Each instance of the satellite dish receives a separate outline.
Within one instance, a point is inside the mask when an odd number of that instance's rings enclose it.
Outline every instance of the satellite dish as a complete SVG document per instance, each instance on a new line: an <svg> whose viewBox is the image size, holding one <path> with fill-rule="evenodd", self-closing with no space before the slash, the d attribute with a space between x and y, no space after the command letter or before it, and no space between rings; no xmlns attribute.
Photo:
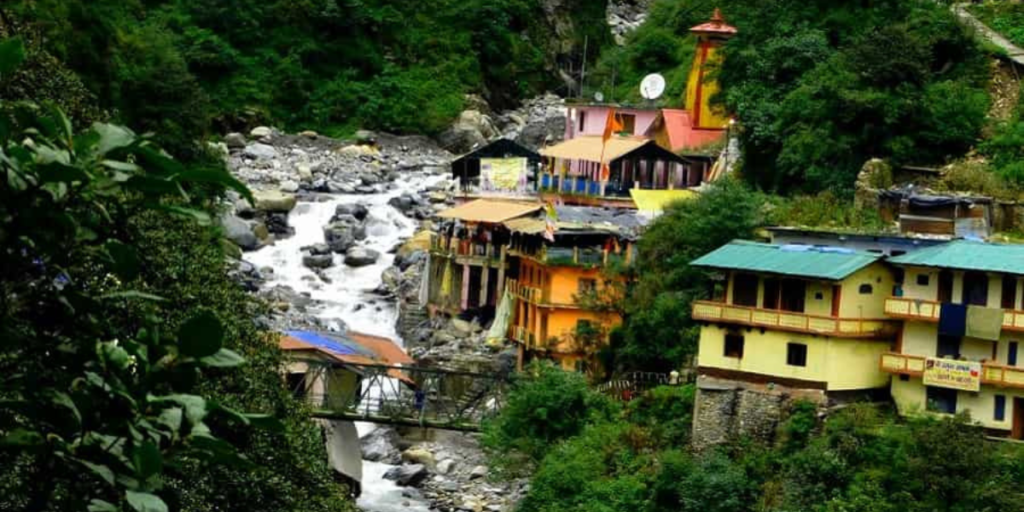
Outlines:
<svg viewBox="0 0 1024 512"><path fill-rule="evenodd" d="M595 101L598 102L603 102L604 100L604 96L602 92L598 91L599 92L595 92L594 97Z"/></svg>
<svg viewBox="0 0 1024 512"><path fill-rule="evenodd" d="M666 84L664 77L661 74L653 73L646 76L642 81L640 86L640 90L642 97L648 100L655 100L663 94Z"/></svg>

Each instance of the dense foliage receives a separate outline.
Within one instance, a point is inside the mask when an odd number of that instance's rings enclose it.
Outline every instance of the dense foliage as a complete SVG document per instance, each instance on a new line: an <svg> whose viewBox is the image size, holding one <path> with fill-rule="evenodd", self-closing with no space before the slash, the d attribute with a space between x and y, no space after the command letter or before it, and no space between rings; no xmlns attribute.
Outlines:
<svg viewBox="0 0 1024 512"><path fill-rule="evenodd" d="M478 92L499 107L554 86L560 60L575 56L586 35L595 49L608 35L595 24L572 22L603 16L605 2L567 2L546 13L540 0L437 0L412 2L399 0L279 0L254 2L231 0L19 0L4 3L10 17L23 22L30 33L37 34L45 49L76 72L93 93L124 122L139 130L154 130L166 137L193 141L208 130L212 120L220 130L262 120L288 127L338 133L362 127L404 132L437 133L461 110L465 93Z"/></svg>
<svg viewBox="0 0 1024 512"><path fill-rule="evenodd" d="M669 84L666 100L679 105L696 40L686 30L706 20L716 5L740 32L725 47L723 64L718 77L724 91L712 99L737 116L741 124L745 178L767 190L815 192L826 190L850 192L861 165L871 157L890 158L898 163L936 163L962 154L978 141L988 105L985 87L988 76L985 54L943 3L929 0L889 0L874 2L719 0L656 0L647 22L631 36L628 46L609 50L601 58L590 84L610 91L614 74L614 98L636 100L635 86L645 72L665 72Z"/></svg>
<svg viewBox="0 0 1024 512"><path fill-rule="evenodd" d="M1018 46L1024 47L1024 4L1015 1L995 0L985 0L968 5L968 10L989 27L998 32Z"/></svg>
<svg viewBox="0 0 1024 512"><path fill-rule="evenodd" d="M618 367L667 372L680 367L688 358L696 353L697 326L690 317L690 305L693 300L708 298L712 284L705 271L688 265L691 261L734 239L751 239L756 228L764 224L764 197L750 190L738 180L729 179L721 181L694 199L672 204L645 232L639 243L638 281L625 301L626 322L623 328L613 334L614 365Z"/></svg>
<svg viewBox="0 0 1024 512"><path fill-rule="evenodd" d="M252 323L261 308L229 279L220 236L208 225L215 201L228 186L247 196L245 188L220 167L185 166L169 157L149 140L123 127L98 123L79 133L60 109L4 102L0 106L0 368L0 510L70 510L159 512L166 510L349 510L344 488L334 483L319 430L280 383L281 359L275 343ZM17 41L0 42L0 85L4 85L23 54Z"/></svg>
<svg viewBox="0 0 1024 512"><path fill-rule="evenodd" d="M872 405L857 405L832 414L824 424L819 424L814 405L797 403L779 429L776 442L766 446L745 440L697 454L688 447L694 389L688 386L657 389L629 403L619 417L587 424L580 434L555 443L536 469L528 494L520 504L519 512L672 512L911 511L916 512L1001 510L1017 510L1024 495L1024 452L1014 445L987 442L981 431L968 426L965 418L939 420L919 419L902 422Z"/></svg>

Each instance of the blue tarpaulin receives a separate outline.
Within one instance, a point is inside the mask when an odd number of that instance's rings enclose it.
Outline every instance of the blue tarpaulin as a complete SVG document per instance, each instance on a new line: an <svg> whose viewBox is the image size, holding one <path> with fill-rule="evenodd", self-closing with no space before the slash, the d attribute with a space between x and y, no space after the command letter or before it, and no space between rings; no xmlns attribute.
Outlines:
<svg viewBox="0 0 1024 512"><path fill-rule="evenodd" d="M286 334L301 341L330 351L342 355L362 355L372 357L377 356L372 352L360 346L340 333L332 333L308 331L286 331Z"/></svg>

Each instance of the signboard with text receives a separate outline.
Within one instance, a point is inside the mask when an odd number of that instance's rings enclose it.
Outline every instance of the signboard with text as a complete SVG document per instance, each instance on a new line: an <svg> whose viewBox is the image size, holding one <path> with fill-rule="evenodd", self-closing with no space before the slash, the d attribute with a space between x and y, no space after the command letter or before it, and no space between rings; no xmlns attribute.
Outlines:
<svg viewBox="0 0 1024 512"><path fill-rule="evenodd" d="M935 358L927 358L923 375L923 384L927 386L934 386L976 392L980 390L981 380L981 362L963 361Z"/></svg>
<svg viewBox="0 0 1024 512"><path fill-rule="evenodd" d="M504 192L525 192L527 187L527 158L480 158L481 176L481 187L483 191Z"/></svg>

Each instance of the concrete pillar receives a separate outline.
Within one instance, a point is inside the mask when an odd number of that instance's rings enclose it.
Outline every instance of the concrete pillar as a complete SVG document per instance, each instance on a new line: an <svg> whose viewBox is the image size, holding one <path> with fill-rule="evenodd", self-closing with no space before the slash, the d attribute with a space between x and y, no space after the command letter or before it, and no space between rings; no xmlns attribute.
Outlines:
<svg viewBox="0 0 1024 512"><path fill-rule="evenodd" d="M462 264L463 271L460 308L463 312L468 309L469 290L470 280L470 266L467 264Z"/></svg>
<svg viewBox="0 0 1024 512"><path fill-rule="evenodd" d="M489 302L489 297L488 295L490 268L486 261L481 268L481 288L479 292L479 303L481 307L486 306Z"/></svg>

